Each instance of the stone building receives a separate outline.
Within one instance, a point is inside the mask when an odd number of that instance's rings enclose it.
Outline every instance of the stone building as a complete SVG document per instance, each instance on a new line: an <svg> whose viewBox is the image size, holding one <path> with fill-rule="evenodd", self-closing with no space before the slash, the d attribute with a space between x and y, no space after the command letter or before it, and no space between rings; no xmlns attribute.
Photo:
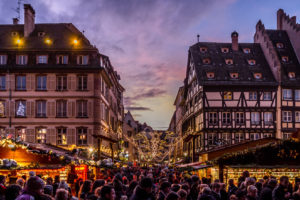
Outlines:
<svg viewBox="0 0 300 200"><path fill-rule="evenodd" d="M178 109L183 109L182 125L177 132L181 134L183 153L193 162L199 161L199 156L214 149L229 147L253 140L260 140L264 138L271 138L288 139L300 126L300 70L299 66L300 46L299 40L300 25L296 23L296 17L289 17L280 9L277 13L277 30L270 30L265 28L261 21L257 22L254 43L239 43L237 31L231 34L232 43L197 42L189 48L187 69L184 84L183 101L178 101L178 94L175 101L182 103L184 108L176 106L175 114Z"/></svg>
<svg viewBox="0 0 300 200"><path fill-rule="evenodd" d="M120 77L112 66L108 57L99 53L98 49L71 23L35 24L35 10L28 4L24 4L24 24L19 24L16 18L13 24L0 25L0 133L1 137L6 136L33 143L50 144L66 148L83 147L98 147L95 137L103 139L101 150L107 153L112 153L112 147L116 150L118 145L109 145L117 142L122 134L123 106L123 95L124 88L119 84Z"/></svg>

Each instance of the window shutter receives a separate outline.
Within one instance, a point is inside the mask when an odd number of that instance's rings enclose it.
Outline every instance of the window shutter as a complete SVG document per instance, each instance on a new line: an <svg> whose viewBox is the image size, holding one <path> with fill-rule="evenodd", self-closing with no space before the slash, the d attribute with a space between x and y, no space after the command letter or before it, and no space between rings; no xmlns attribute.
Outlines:
<svg viewBox="0 0 300 200"><path fill-rule="evenodd" d="M76 117L76 109L75 104L76 106L75 102L72 102L72 117Z"/></svg>
<svg viewBox="0 0 300 200"><path fill-rule="evenodd" d="M72 104L73 102L68 101L67 104L67 115L68 117L72 117Z"/></svg>
<svg viewBox="0 0 300 200"><path fill-rule="evenodd" d="M67 131L67 144L70 145L76 145L76 144L75 129L72 129L68 128Z"/></svg>
<svg viewBox="0 0 300 200"><path fill-rule="evenodd" d="M15 116L15 102L11 101L10 104L10 116L13 117Z"/></svg>
<svg viewBox="0 0 300 200"><path fill-rule="evenodd" d="M31 88L30 86L31 90L35 90L36 88L36 77L32 74L30 75L29 75L31 79Z"/></svg>
<svg viewBox="0 0 300 200"><path fill-rule="evenodd" d="M31 90L31 75L27 75L26 78L26 90Z"/></svg>
<svg viewBox="0 0 300 200"><path fill-rule="evenodd" d="M93 102L88 102L88 106L87 104L88 108L88 117L93 117L93 113L94 111L92 107L93 106Z"/></svg>
<svg viewBox="0 0 300 200"><path fill-rule="evenodd" d="M31 111L32 118L33 117L35 117L35 102L31 102L31 107L30 105Z"/></svg>
<svg viewBox="0 0 300 200"><path fill-rule="evenodd" d="M35 130L33 129L28 129L27 131L26 138L27 143L28 142L35 143Z"/></svg>
<svg viewBox="0 0 300 200"><path fill-rule="evenodd" d="M51 134L51 129L47 129L46 136L46 144L50 144L51 142L51 136L50 132Z"/></svg>
<svg viewBox="0 0 300 200"><path fill-rule="evenodd" d="M50 75L49 78L50 81L49 90L55 90L56 88L56 77L54 75Z"/></svg>
<svg viewBox="0 0 300 200"><path fill-rule="evenodd" d="M50 129L49 134L50 132L50 141L49 139L50 144L55 145L56 145L56 140L57 142L56 137L56 130L54 129Z"/></svg>
<svg viewBox="0 0 300 200"><path fill-rule="evenodd" d="M27 117L31 117L31 110L30 105L31 107L31 102L28 102L27 100L26 105L26 115Z"/></svg>
<svg viewBox="0 0 300 200"><path fill-rule="evenodd" d="M47 108L46 112L48 116L46 117L52 117L52 112L50 112L51 110L51 104L48 100L47 104ZM47 141L48 141L48 140L47 139Z"/></svg>
<svg viewBox="0 0 300 200"><path fill-rule="evenodd" d="M70 85L71 90L74 90L75 92L76 88L76 77L72 75L70 78L71 80L71 87Z"/></svg>
<svg viewBox="0 0 300 200"><path fill-rule="evenodd" d="M87 140L87 142L89 146L93 147L93 135L92 137L93 133L93 130L92 129L88 129Z"/></svg>
<svg viewBox="0 0 300 200"><path fill-rule="evenodd" d="M9 106L9 101L6 101L5 104L5 117L9 117L10 116L10 112L9 114L10 111Z"/></svg>
<svg viewBox="0 0 300 200"><path fill-rule="evenodd" d="M93 75L91 75L87 77L87 88L89 91L93 90L93 84L94 86L93 82L94 84L94 79Z"/></svg>
<svg viewBox="0 0 300 200"><path fill-rule="evenodd" d="M72 83L71 78L71 76L68 76L67 79L67 89L69 90L73 89L71 87L71 81Z"/></svg>

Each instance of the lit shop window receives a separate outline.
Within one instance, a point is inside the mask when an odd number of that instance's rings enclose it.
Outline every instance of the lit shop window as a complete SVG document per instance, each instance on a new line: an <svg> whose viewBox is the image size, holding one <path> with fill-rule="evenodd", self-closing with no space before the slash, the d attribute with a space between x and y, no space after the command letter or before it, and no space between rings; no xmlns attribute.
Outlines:
<svg viewBox="0 0 300 200"><path fill-rule="evenodd" d="M78 128L77 131L77 144L80 145L87 145L87 128L85 128L81 127L83 128Z"/></svg>
<svg viewBox="0 0 300 200"><path fill-rule="evenodd" d="M1 139L7 137L6 130L5 128L1 127L0 128L0 137Z"/></svg>
<svg viewBox="0 0 300 200"><path fill-rule="evenodd" d="M18 141L26 141L26 129L24 128L16 128L15 132L16 131L17 142Z"/></svg>
<svg viewBox="0 0 300 200"><path fill-rule="evenodd" d="M36 143L42 143L40 144L46 143L46 139L47 129L45 128L37 128L36 131Z"/></svg>
<svg viewBox="0 0 300 200"><path fill-rule="evenodd" d="M67 128L57 128L57 144L60 145L67 145L67 134L66 136L67 132Z"/></svg>
<svg viewBox="0 0 300 200"><path fill-rule="evenodd" d="M0 101L0 117L5 117L5 101Z"/></svg>

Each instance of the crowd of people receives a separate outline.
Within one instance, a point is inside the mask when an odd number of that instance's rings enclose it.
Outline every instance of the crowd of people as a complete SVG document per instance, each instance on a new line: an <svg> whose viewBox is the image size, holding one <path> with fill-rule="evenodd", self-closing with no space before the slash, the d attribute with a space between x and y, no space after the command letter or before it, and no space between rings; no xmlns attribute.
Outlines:
<svg viewBox="0 0 300 200"><path fill-rule="evenodd" d="M217 179L212 181L210 178L200 177L196 175L188 175L182 172L166 168L122 168L115 170L106 170L102 172L102 179L90 180L77 179L75 183L71 185L62 180L61 181L59 176L54 177L54 181L50 176L44 181L40 176L36 176L34 172L30 172L28 178L25 176L16 180L14 184L6 184L7 181L5 176L0 175L0 200L54 200L127 200L300 200L300 180L296 178L294 186L291 184L289 178L285 176L280 177L279 180L271 176L266 176L262 179L257 179L249 174L246 170L236 183L231 178L226 185Z"/></svg>

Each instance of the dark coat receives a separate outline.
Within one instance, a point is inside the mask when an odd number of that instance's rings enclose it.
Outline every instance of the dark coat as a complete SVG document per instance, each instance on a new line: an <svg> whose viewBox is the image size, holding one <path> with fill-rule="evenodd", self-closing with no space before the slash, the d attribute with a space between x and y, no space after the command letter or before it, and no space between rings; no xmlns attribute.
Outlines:
<svg viewBox="0 0 300 200"><path fill-rule="evenodd" d="M204 194L203 194L197 199L200 200L216 200L212 195Z"/></svg>
<svg viewBox="0 0 300 200"><path fill-rule="evenodd" d="M147 194L147 192L139 186L137 186L134 191L133 195L130 200L155 200L155 198L153 194Z"/></svg>
<svg viewBox="0 0 300 200"><path fill-rule="evenodd" d="M267 186L263 188L260 195L260 200L272 200L272 196L273 188L269 187L271 186Z"/></svg>
<svg viewBox="0 0 300 200"><path fill-rule="evenodd" d="M290 198L285 198L285 196L288 192L288 189L283 187L284 186L280 185L274 189L272 195L273 200L287 200Z"/></svg>

